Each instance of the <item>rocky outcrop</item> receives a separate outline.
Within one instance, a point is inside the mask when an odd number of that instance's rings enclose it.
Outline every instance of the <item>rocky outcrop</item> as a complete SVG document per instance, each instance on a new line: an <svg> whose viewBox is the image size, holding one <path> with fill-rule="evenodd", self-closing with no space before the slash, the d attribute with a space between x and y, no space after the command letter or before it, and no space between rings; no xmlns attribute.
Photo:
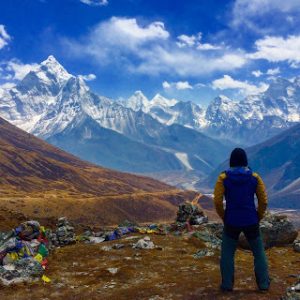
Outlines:
<svg viewBox="0 0 300 300"><path fill-rule="evenodd" d="M265 217L260 224L260 228L265 248L269 248L275 246L282 246L290 244L294 242L297 237L298 233L292 222L288 219L286 215L282 215L274 214L267 213ZM249 246L243 233L240 238L240 246L244 248L249 248Z"/></svg>

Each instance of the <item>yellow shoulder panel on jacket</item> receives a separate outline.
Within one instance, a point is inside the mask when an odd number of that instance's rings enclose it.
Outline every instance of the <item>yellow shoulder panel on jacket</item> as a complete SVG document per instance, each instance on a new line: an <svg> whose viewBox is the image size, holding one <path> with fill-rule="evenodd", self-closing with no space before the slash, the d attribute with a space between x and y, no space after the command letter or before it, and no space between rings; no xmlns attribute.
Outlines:
<svg viewBox="0 0 300 300"><path fill-rule="evenodd" d="M219 176L220 179L224 180L226 177L226 173L224 172L222 172Z"/></svg>
<svg viewBox="0 0 300 300"><path fill-rule="evenodd" d="M220 174L217 180L214 191L214 202L216 210L221 219L224 219L224 214L223 199L225 191L224 185L223 182L226 177L226 173L224 172Z"/></svg>
<svg viewBox="0 0 300 300"><path fill-rule="evenodd" d="M266 190L264 183L262 179L259 175L258 173L253 173L253 176L257 179L257 183L256 194L258 201L258 209L257 207L258 215L260 220L263 218L267 208L268 200Z"/></svg>

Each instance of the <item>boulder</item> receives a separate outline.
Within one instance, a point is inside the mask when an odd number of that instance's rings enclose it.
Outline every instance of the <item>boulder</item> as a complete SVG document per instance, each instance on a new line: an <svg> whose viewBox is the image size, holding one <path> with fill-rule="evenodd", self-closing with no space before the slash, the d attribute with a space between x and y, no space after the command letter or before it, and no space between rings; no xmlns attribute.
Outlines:
<svg viewBox="0 0 300 300"><path fill-rule="evenodd" d="M298 240L295 240L293 244L293 248L295 251L300 253L300 239L296 239Z"/></svg>
<svg viewBox="0 0 300 300"><path fill-rule="evenodd" d="M294 242L297 237L298 233L292 222L288 219L286 215L283 215L267 213L264 219L260 223L260 228L265 248L269 248L275 246L282 246L290 244ZM243 234L241 234L239 243L242 248L250 249L249 246Z"/></svg>
<svg viewBox="0 0 300 300"><path fill-rule="evenodd" d="M150 237L147 236L142 239L141 239L135 244L133 246L134 249L154 249L155 247L154 243L151 241Z"/></svg>

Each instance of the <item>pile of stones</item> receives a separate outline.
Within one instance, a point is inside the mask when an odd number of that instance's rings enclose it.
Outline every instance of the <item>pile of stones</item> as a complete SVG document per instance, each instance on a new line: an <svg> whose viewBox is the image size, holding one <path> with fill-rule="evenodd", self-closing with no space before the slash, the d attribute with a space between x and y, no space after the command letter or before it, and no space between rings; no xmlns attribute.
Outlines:
<svg viewBox="0 0 300 300"><path fill-rule="evenodd" d="M44 273L44 269L41 264L32 257L23 258L18 260L13 264L3 265L5 266L0 266L0 276L2 284L7 285L19 283L24 282L32 282L39 279L42 275Z"/></svg>
<svg viewBox="0 0 300 300"><path fill-rule="evenodd" d="M62 217L58 219L57 227L55 232L50 232L49 234L49 238L53 246L57 247L62 246L73 244L76 242L74 227L70 225L70 224L65 217Z"/></svg>
<svg viewBox="0 0 300 300"><path fill-rule="evenodd" d="M40 226L39 222L31 220L24 222L14 229L6 233L0 234L0 282L5 285L7 285L24 282L32 282L39 279L43 274L44 270L47 266L48 262L47 258L49 254L48 247L48 241L44 227Z"/></svg>
<svg viewBox="0 0 300 300"><path fill-rule="evenodd" d="M191 225L200 225L208 222L208 220L207 216L205 216L204 212L199 208L200 207L189 202L185 202L185 203L179 205L179 209L178 209L176 221L180 223L184 223L188 222Z"/></svg>

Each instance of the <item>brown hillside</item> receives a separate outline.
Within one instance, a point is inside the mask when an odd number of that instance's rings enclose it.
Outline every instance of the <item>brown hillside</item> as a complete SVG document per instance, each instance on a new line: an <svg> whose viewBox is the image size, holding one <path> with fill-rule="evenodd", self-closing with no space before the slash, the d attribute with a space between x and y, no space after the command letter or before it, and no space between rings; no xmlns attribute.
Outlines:
<svg viewBox="0 0 300 300"><path fill-rule="evenodd" d="M79 159L19 129L0 118L0 210L3 206L10 211L15 212L21 211L27 217L42 219L49 219L64 215L74 220L92 224L99 223L104 224L115 223L125 218L140 221L168 220L174 217L176 210L176 204L184 200L190 200L195 196L194 192L184 192L150 178L123 173L99 167Z"/></svg>

